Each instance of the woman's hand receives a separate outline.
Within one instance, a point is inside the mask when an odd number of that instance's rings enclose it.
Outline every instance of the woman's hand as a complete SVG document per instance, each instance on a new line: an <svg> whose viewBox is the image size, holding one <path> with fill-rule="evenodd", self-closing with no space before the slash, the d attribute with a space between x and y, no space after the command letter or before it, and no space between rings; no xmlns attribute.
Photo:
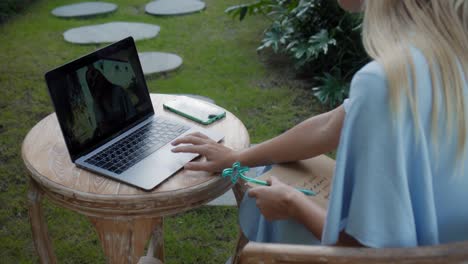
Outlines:
<svg viewBox="0 0 468 264"><path fill-rule="evenodd" d="M219 172L226 168L230 168L236 160L236 152L225 146L216 142L199 132L197 132L185 136L172 142L172 145L178 147L173 148L172 152L178 153L183 152L192 153L196 153L206 157L207 161L191 162L187 163L184 168L189 170ZM186 144L188 145L177 146L181 144Z"/></svg>
<svg viewBox="0 0 468 264"><path fill-rule="evenodd" d="M294 217L295 199L299 199L304 195L292 187L283 183L279 180L274 177L272 177L267 181L270 186L261 187L257 187L253 188L248 191L248 195L256 199L256 204L265 218L270 221L272 220L276 220L292 218Z"/></svg>

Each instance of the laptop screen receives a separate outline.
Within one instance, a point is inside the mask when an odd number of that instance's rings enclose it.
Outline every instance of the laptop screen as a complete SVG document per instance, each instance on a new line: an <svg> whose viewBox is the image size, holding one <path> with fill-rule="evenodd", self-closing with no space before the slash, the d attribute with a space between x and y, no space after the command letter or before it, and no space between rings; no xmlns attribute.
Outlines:
<svg viewBox="0 0 468 264"><path fill-rule="evenodd" d="M132 38L127 38L49 72L45 75L48 87L56 112L72 161L102 145L132 127L136 124L154 113L152 105L135 46Z"/></svg>

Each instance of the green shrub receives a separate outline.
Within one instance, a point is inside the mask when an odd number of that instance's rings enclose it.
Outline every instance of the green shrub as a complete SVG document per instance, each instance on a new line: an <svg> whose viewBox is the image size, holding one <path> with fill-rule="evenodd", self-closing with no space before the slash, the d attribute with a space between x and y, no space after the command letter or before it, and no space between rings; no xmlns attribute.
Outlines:
<svg viewBox="0 0 468 264"><path fill-rule="evenodd" d="M341 77L340 73L335 74L337 75L332 75L328 73L324 73L324 77L317 77L317 81L321 84L319 86L312 88L314 94L319 100L322 104L330 108L332 108L337 105L343 102L348 95L349 87L349 83L346 83Z"/></svg>
<svg viewBox="0 0 468 264"><path fill-rule="evenodd" d="M29 4L34 0L0 0L0 23L2 23L14 15L20 12L26 8L28 4Z"/></svg>
<svg viewBox="0 0 468 264"><path fill-rule="evenodd" d="M234 6L227 9L226 13L243 20L246 15L262 14L272 19L272 23L265 31L263 38L259 47L259 51L270 48L276 53L283 53L291 57L297 70L301 75L312 76L311 85L314 93L325 106L334 107L342 102L348 93L349 82L356 71L367 62L368 58L361 44L361 23L362 19L360 15L347 13L340 8L335 1L329 0L259 0L253 3Z"/></svg>

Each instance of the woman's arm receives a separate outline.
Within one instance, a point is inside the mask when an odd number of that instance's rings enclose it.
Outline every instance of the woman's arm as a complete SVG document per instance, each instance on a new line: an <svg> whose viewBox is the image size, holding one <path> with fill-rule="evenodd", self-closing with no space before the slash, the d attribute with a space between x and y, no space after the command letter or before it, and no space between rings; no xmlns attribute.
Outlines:
<svg viewBox="0 0 468 264"><path fill-rule="evenodd" d="M316 238L321 239L327 213L326 209L321 207L311 198L306 196L292 187L281 182L274 177L272 177L268 180L269 186L253 188L249 190L248 194L256 199L256 205L266 219L270 221L292 218L306 227ZM336 245L339 246L362 246L358 241L344 232L341 232L339 240Z"/></svg>
<svg viewBox="0 0 468 264"><path fill-rule="evenodd" d="M343 105L331 111L318 115L308 119L279 136L250 148L237 152L229 149L209 139L205 136L199 133L194 134L175 140L172 144L176 146L172 152L188 152L201 154L207 158L207 162L192 162L187 164L184 168L193 170L220 171L225 168L231 167L234 162L239 161L244 165L252 167L277 163L300 160L316 156L334 150L338 145L342 126L345 114ZM189 144L187 145L177 146L180 144Z"/></svg>
<svg viewBox="0 0 468 264"><path fill-rule="evenodd" d="M296 191L292 196L289 203L291 207L291 217L297 221L302 224L318 238L321 239L325 224L327 211L321 207L316 203L312 200L301 193ZM340 234L339 240L336 245L339 246L348 246L359 247L363 246L359 242L349 235L343 231Z"/></svg>
<svg viewBox="0 0 468 264"><path fill-rule="evenodd" d="M248 149L242 151L238 153L238 159L241 163L251 167L301 160L309 158L335 150L338 145L342 126L345 114L343 105L333 110L310 118L301 123L279 136Z"/></svg>

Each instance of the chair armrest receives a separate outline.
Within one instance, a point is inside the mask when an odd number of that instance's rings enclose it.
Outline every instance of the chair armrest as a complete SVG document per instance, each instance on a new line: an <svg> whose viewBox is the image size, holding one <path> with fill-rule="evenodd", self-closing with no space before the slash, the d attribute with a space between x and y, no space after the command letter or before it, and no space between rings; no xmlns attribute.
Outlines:
<svg viewBox="0 0 468 264"><path fill-rule="evenodd" d="M241 252L240 263L244 264L253 263L292 263L296 264L301 263L338 263L342 264L347 263L393 263L397 262L412 263L458 263L468 260L468 242L460 242L434 246L407 248L387 248L383 249L365 248L322 246L313 246L282 244L263 243L249 242Z"/></svg>

